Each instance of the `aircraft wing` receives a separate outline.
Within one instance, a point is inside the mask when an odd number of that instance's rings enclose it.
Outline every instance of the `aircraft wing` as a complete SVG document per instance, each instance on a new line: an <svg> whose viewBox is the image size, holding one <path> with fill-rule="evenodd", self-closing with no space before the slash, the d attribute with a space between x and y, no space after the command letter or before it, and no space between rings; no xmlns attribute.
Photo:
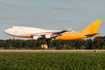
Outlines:
<svg viewBox="0 0 105 70"><path fill-rule="evenodd" d="M67 32L71 30L71 28L69 28L69 29L61 31L57 31L53 32L55 31L51 32L43 32L39 34L39 33L32 34L31 36L37 35L35 36L44 35L49 35L47 34L54 35L60 35L62 33Z"/></svg>
<svg viewBox="0 0 105 70"><path fill-rule="evenodd" d="M41 34L37 34L33 35L35 34L29 36L33 37L35 39L42 39L47 38L48 39L53 38L54 40L57 36L61 35L61 33L67 32L71 30L71 28L69 28L69 29L61 31L54 32L52 33L48 33L50 32L46 33L46 32Z"/></svg>
<svg viewBox="0 0 105 70"><path fill-rule="evenodd" d="M56 34L60 35L62 33L67 32L71 30L71 28L69 28L69 29L61 31L54 33L52 34Z"/></svg>

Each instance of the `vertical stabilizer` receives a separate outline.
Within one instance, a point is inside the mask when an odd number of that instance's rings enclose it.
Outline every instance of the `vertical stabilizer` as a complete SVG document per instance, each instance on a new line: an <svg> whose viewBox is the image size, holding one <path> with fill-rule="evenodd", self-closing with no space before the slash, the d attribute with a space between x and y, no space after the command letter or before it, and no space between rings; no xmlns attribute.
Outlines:
<svg viewBox="0 0 105 70"><path fill-rule="evenodd" d="M96 33L97 30L102 20L97 20L99 19L96 20L86 27L82 30L79 32L87 32L92 33Z"/></svg>

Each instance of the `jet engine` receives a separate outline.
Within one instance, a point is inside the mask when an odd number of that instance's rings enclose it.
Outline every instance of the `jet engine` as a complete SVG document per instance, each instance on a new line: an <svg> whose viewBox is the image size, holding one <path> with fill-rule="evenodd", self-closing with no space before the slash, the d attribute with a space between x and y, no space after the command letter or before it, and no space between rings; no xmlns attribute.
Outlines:
<svg viewBox="0 0 105 70"><path fill-rule="evenodd" d="M35 40L38 40L40 38L37 36L33 36L34 41Z"/></svg>
<svg viewBox="0 0 105 70"><path fill-rule="evenodd" d="M51 38L51 35L45 35L45 38Z"/></svg>
<svg viewBox="0 0 105 70"><path fill-rule="evenodd" d="M37 36L33 36L33 39L36 40L43 39L41 38L50 39L51 37L51 35L49 34L45 35Z"/></svg>

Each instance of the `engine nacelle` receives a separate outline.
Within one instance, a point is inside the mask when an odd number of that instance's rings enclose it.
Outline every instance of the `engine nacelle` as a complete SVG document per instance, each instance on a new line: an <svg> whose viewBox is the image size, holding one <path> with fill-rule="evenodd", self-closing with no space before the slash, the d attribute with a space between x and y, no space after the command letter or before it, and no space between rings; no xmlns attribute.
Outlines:
<svg viewBox="0 0 105 70"><path fill-rule="evenodd" d="M51 35L45 35L45 38L51 38Z"/></svg>
<svg viewBox="0 0 105 70"><path fill-rule="evenodd" d="M40 38L37 36L33 36L34 41L35 40L38 40Z"/></svg>

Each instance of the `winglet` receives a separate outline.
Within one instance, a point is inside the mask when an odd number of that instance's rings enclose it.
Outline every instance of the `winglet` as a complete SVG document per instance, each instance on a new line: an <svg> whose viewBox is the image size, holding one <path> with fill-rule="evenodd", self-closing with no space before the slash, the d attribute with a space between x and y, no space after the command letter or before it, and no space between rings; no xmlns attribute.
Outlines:
<svg viewBox="0 0 105 70"><path fill-rule="evenodd" d="M73 28L70 28L65 31L69 31Z"/></svg>

